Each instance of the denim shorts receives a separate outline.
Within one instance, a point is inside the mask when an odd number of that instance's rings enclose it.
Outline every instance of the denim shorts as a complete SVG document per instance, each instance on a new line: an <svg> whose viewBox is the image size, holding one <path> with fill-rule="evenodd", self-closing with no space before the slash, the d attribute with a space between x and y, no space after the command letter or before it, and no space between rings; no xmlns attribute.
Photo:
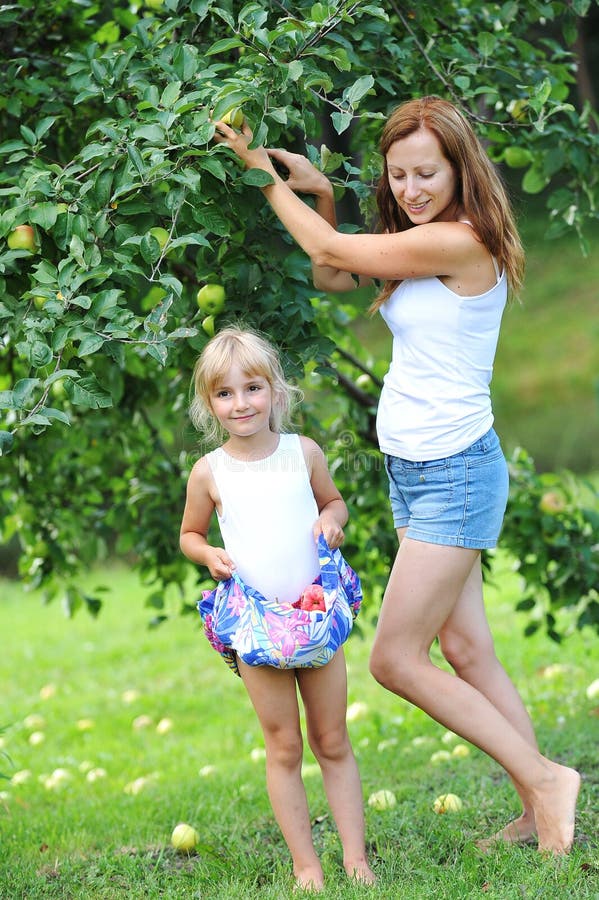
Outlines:
<svg viewBox="0 0 599 900"><path fill-rule="evenodd" d="M407 528L406 536L429 543L477 549L495 548L500 533L508 495L508 469L497 435L493 428L463 451L446 458L421 462L410 461L385 454L385 463L390 485L389 493L395 528Z"/></svg>

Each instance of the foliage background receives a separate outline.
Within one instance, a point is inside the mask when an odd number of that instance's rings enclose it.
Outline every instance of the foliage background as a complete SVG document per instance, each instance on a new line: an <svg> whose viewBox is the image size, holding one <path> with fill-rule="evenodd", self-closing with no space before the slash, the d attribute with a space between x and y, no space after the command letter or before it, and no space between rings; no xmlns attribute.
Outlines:
<svg viewBox="0 0 599 900"><path fill-rule="evenodd" d="M240 318L270 334L281 349L287 370L319 391L306 406L302 426L321 438L353 513L347 548L356 567L371 574L371 597L377 602L394 549L380 464L373 449L373 394L358 383L360 373L376 384L384 370L384 359L373 360L348 326L364 307L364 297L324 298L311 287L307 261L271 218L258 190L260 176L241 173L225 149L212 144L213 118L240 104L260 141L302 148L332 176L346 222L371 219L372 186L380 169L376 143L382 119L401 97L437 92L458 102L477 127L493 159L509 173L524 195L545 200L549 239L576 233L584 252L597 207L597 132L592 97L580 89L586 20L597 13L590 1L516 3L442 2L405 7L397 3L235 3L210 0L153 0L144 4L23 0L0 7L3 86L0 101L2 180L0 191L0 380L0 451L0 525L4 542L19 538L19 575L73 612L82 605L97 613L102 593L81 588L80 571L115 552L134 561L148 587L148 602L162 620L166 586L179 585L182 611L194 610L185 588L189 568L176 546L185 479L198 447L185 419L192 364L207 339L195 299L199 286L214 280L226 286L227 306L216 326ZM594 494L564 491L561 510L539 511L544 481L531 483L524 460L522 478L514 471L516 489L533 510L531 533L544 539L549 514L559 542L578 543L586 561L582 581L567 578L557 594L547 591L547 572L558 563L552 550L530 564L534 612L563 602L574 607L580 622L597 620ZM9 249L4 240L18 224L35 227L36 252ZM169 232L164 247L149 231L157 225Z"/></svg>

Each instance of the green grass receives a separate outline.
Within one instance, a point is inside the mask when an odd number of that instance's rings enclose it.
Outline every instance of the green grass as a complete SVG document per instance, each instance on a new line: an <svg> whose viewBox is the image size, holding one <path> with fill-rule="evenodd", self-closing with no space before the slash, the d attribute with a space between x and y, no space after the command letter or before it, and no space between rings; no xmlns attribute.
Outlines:
<svg viewBox="0 0 599 900"><path fill-rule="evenodd" d="M599 278L599 227L588 234L592 252L583 257L576 234L563 236L556 240L544 239L545 213L538 210L523 219L522 232L527 260L522 302L512 304L505 312L493 376L492 391L497 427L507 452L518 446L526 447L541 471L571 468L579 474L599 470L599 324L597 297ZM385 323L377 316L372 319L361 317L354 325L356 332L369 351L377 358L390 358L391 341Z"/></svg>
<svg viewBox="0 0 599 900"><path fill-rule="evenodd" d="M266 798L262 758L254 761L251 751L262 747L261 733L242 685L208 645L195 618L175 616L157 631L147 631L149 611L142 606L146 590L130 571L116 567L90 577L90 586L101 580L112 588L97 621L82 614L67 622L57 605L45 607L14 583L0 582L0 610L3 753L0 770L10 776L27 769L32 775L23 783L0 782L0 898L203 898L289 898L292 893L289 859ZM377 686L366 671L373 611L366 606L360 619L363 635L353 634L347 646L350 702L366 704L364 713L349 724L361 771L365 798L382 787L395 791L397 807L380 813L366 805L367 837L379 884L369 892L348 884L341 867L340 849L313 758L306 752L306 776L315 836L327 876L325 898L462 899L482 895L499 900L599 897L597 831L599 707L585 695L586 687L598 676L595 635L574 632L561 649L542 635L526 640L520 636L524 622L512 611L519 584L506 564L496 566L495 587L488 588L489 608L498 648L532 712L542 746L549 755L580 768L583 774L576 841L569 858L543 860L533 847L502 849L481 858L472 840L500 826L518 809L515 796L499 766L472 747L469 757L432 765L430 755L443 747L444 730L421 712ZM169 847L170 832L180 820L196 826L202 841L195 855L179 855ZM437 817L430 808L436 795L450 791L459 795L465 803L461 813ZM46 788L41 779L61 767L70 773L62 788ZM90 784L85 774L90 765L103 768L107 775ZM141 776L149 778L137 795L124 789ZM172 730L158 735L155 725L166 716L172 720ZM33 747L28 741L33 729L45 733L45 742ZM150 716L152 724L138 730L131 724L140 715ZM43 724L27 721L30 715L43 716Z"/></svg>

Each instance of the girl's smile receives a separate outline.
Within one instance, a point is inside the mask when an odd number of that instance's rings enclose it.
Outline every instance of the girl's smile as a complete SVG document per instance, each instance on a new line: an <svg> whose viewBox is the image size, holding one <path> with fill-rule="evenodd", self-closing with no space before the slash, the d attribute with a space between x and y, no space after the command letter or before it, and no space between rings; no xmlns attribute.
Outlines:
<svg viewBox="0 0 599 900"><path fill-rule="evenodd" d="M269 382L264 376L245 372L237 364L233 364L225 374L221 382L215 385L211 393L210 403L214 414L224 429L233 437L250 437L264 431L270 432L270 417L272 406L272 390Z"/></svg>

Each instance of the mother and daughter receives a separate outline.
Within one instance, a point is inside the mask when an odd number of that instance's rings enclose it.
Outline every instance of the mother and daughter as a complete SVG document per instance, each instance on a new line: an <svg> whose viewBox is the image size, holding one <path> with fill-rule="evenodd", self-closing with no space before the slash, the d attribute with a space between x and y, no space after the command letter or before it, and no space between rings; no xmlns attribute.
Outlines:
<svg viewBox="0 0 599 900"><path fill-rule="evenodd" d="M509 291L516 295L522 279L523 254L507 196L496 172L468 121L454 105L434 96L404 102L390 115L379 142L384 167L377 192L381 232L352 234L337 232L332 185L305 157L279 149L249 148L252 135L246 123L240 133L219 121L215 139L231 149L247 168L261 169L273 177L262 192L280 221L311 259L315 287L338 294L374 278L383 284L372 308L380 311L393 336L393 352L378 406L377 433L389 480L389 495L399 546L380 611L369 671L385 688L418 706L439 723L489 754L509 775L522 803L521 816L478 845L487 850L495 841L524 842L536 836L540 852L567 853L572 844L580 774L541 755L525 705L496 656L483 602L481 550L496 546L508 496L508 470L493 424L489 387L501 319ZM293 602L300 586L318 581L317 537L322 534L332 552L341 545L348 509L332 481L321 449L309 438L283 433L292 395L273 347L254 332L232 328L218 334L207 346L197 363L192 417L201 430L212 419L226 442L199 460L191 472L181 530L181 549L193 562L206 566L217 581L232 580L235 573L269 600ZM324 877L311 840L309 813L301 776L302 741L296 687L305 706L308 740L321 768L326 792L339 831L347 875L370 885L375 879L365 855L361 784L346 728L346 673L342 647L319 667L278 669L234 659L257 713L265 738L267 784L273 811L290 850L297 886L319 890ZM207 531L216 510L225 549L210 545ZM455 676L432 663L430 650L436 638ZM279 454L286 455L285 478L280 478ZM314 195L314 209L296 194ZM288 177L280 177L274 162L286 168Z"/></svg>

